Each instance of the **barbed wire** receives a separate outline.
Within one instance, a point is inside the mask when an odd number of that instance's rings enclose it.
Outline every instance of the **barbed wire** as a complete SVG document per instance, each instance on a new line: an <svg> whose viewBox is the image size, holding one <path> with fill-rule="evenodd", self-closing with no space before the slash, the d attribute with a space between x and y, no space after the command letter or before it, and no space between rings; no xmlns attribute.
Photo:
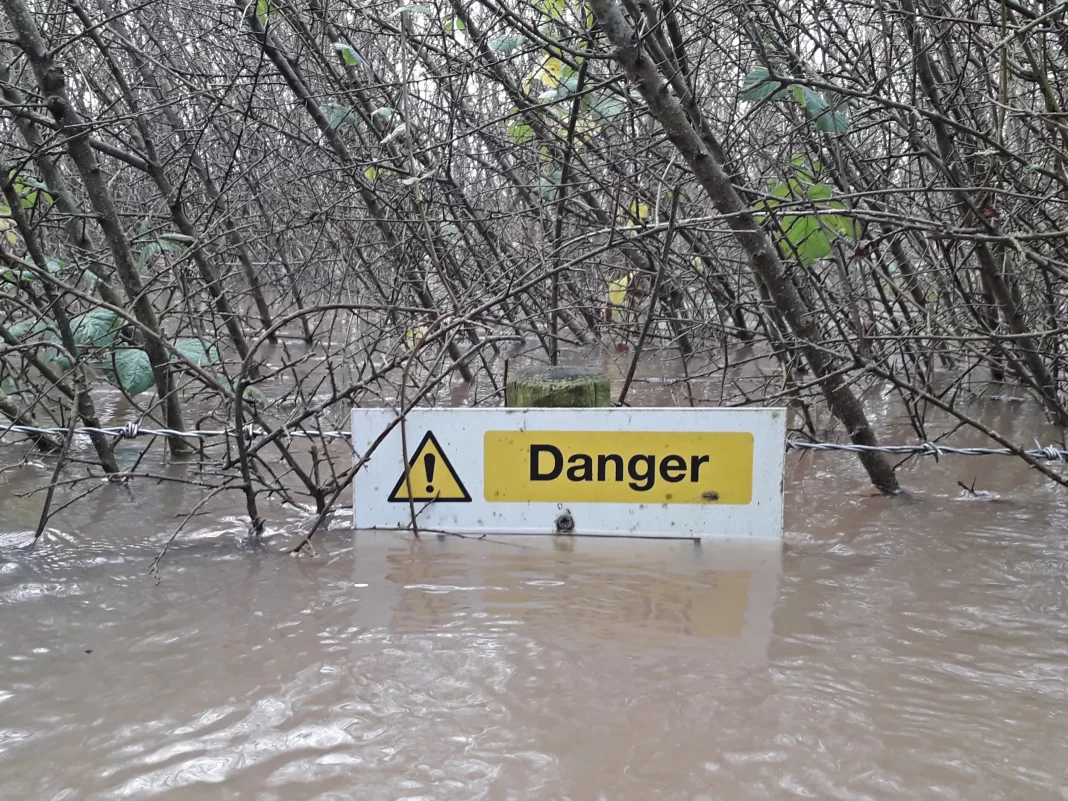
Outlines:
<svg viewBox="0 0 1068 801"><path fill-rule="evenodd" d="M208 429L177 430L164 428L143 428L134 422L120 426L100 427L74 427L73 434L100 434L128 439L148 436L155 437L195 439L208 439L234 436L238 430L233 428L212 430ZM249 439L278 434L284 437L296 437L334 439L351 439L351 433L343 431L311 431L303 429L281 429L277 431L269 431L250 424L241 429L245 437ZM72 429L64 427L42 427L19 425L11 425L0 428L0 435L9 432L31 435L66 436Z"/></svg>
<svg viewBox="0 0 1068 801"><path fill-rule="evenodd" d="M788 439L786 443L786 450L814 451L875 452L898 455L919 455L939 457L946 455L981 456L996 455L1026 456L1035 459L1068 462L1068 450L1059 449L1055 446L1043 446L1036 440L1034 449L1020 449L981 447L957 447L927 442L904 445L885 445L873 446L844 443L813 442Z"/></svg>
<svg viewBox="0 0 1068 801"><path fill-rule="evenodd" d="M1068 463L1068 451L1054 446L1043 446L1036 440L1034 449L1019 449L983 447L958 447L927 442L902 445L884 445L874 446L845 443L803 441L789 438L785 441L786 451L863 452L875 452L894 455L916 455L940 457L948 455L975 456L1008 455ZM73 435L100 434L126 439L142 437L175 437L203 440L235 436L237 429L197 429L181 431L163 428L143 428L134 422L120 426L100 427L74 427ZM240 429L247 439L278 435L288 438L296 437L351 440L351 432L336 430L323 431L300 429L283 429L269 431L250 424ZM72 430L64 427L42 427L19 425L10 425L0 428L0 437L9 432L30 435L65 436Z"/></svg>

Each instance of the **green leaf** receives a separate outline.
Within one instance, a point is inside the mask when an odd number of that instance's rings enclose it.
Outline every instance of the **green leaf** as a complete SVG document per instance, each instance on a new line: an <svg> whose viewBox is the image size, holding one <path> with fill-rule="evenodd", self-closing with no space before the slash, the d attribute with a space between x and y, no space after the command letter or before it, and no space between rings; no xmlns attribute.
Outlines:
<svg viewBox="0 0 1068 801"><path fill-rule="evenodd" d="M796 101L803 106L814 117L819 117L828 110L828 106L825 100L816 92L804 86L792 86L791 91Z"/></svg>
<svg viewBox="0 0 1068 801"><path fill-rule="evenodd" d="M371 118L379 118L385 120L390 119L396 113L392 107L384 106L375 109L371 114Z"/></svg>
<svg viewBox="0 0 1068 801"><path fill-rule="evenodd" d="M331 129L337 129L343 125L349 124L353 124L357 118L351 107L341 105L332 103L321 103L320 108L326 117L328 125Z"/></svg>
<svg viewBox="0 0 1068 801"><path fill-rule="evenodd" d="M340 54L343 62L346 66L358 67L361 63L361 59L355 50L348 44L338 42L333 45L334 50Z"/></svg>
<svg viewBox="0 0 1068 801"><path fill-rule="evenodd" d="M553 19L562 19L564 12L568 9L568 4L567 0L539 0L538 5L540 9Z"/></svg>
<svg viewBox="0 0 1068 801"><path fill-rule="evenodd" d="M22 180L29 186L42 193L45 198L49 203L53 202L52 195L47 191L48 187L46 183L32 176L22 176Z"/></svg>
<svg viewBox="0 0 1068 801"><path fill-rule="evenodd" d="M182 337L175 340L174 345L185 357L198 366L205 367L220 363L222 359L217 348L213 345L206 345L201 339L194 337Z"/></svg>
<svg viewBox="0 0 1068 801"><path fill-rule="evenodd" d="M819 130L830 133L842 134L848 130L848 118L845 112L837 111L831 111L827 102L821 95L807 87L799 86L793 86L792 91L797 102L805 107L806 111L815 118Z"/></svg>
<svg viewBox="0 0 1068 801"><path fill-rule="evenodd" d="M780 232L778 236L779 244L787 255L807 265L832 254L832 240L840 237L857 238L863 233L860 224L849 216L837 212L846 210L844 204L830 199L834 191L826 184L809 182L811 174L796 168L793 177L782 183L775 184L770 192L774 198L757 203L758 219L763 223L771 218L770 212L784 200L812 212L804 215L792 214L793 206L778 217Z"/></svg>
<svg viewBox="0 0 1068 801"><path fill-rule="evenodd" d="M16 173L12 171L9 175L14 189L20 199L21 207L26 210L33 209L41 195L51 204L53 198L47 191L47 186L42 182L31 176ZM10 215L10 209L5 205L3 209Z"/></svg>
<svg viewBox="0 0 1068 801"><path fill-rule="evenodd" d="M30 271L25 270L17 272L10 269L5 269L0 272L0 277L3 281L15 284L22 282L33 282L37 280L36 274Z"/></svg>
<svg viewBox="0 0 1068 801"><path fill-rule="evenodd" d="M625 100L617 95L608 91L603 90L589 94L583 98L583 104L595 117L604 122L608 122L625 111L627 107Z"/></svg>
<svg viewBox="0 0 1068 801"><path fill-rule="evenodd" d="M403 124L398 125L386 136L382 139L381 144L385 145L386 144L399 138L407 133L407 125Z"/></svg>
<svg viewBox="0 0 1068 801"><path fill-rule="evenodd" d="M277 7L269 0L257 0L256 7L256 15L262 25L266 26L268 21L269 16L276 14L278 11Z"/></svg>
<svg viewBox="0 0 1068 801"><path fill-rule="evenodd" d="M247 385L242 394L243 400L247 403L262 408L269 405L269 399L263 392L253 385ZM217 378L221 385L226 386L232 393L235 388L233 382L228 377L223 374L217 374Z"/></svg>
<svg viewBox="0 0 1068 801"><path fill-rule="evenodd" d="M36 190L30 189L26 183L18 177L13 181L13 187L18 194L22 209L27 210L32 209L36 204L38 194Z"/></svg>
<svg viewBox="0 0 1068 801"><path fill-rule="evenodd" d="M47 318L38 318L36 319L25 319L12 324L8 329L12 336L23 342L34 337L47 341L59 341L58 331L53 321Z"/></svg>
<svg viewBox="0 0 1068 801"><path fill-rule="evenodd" d="M158 235L160 240L184 245L188 247L196 243L196 239L197 238L176 232L165 232Z"/></svg>
<svg viewBox="0 0 1068 801"><path fill-rule="evenodd" d="M824 132L838 134L843 134L847 132L849 125L848 117L846 113L842 111L832 111L825 114L817 119L817 127Z"/></svg>
<svg viewBox="0 0 1068 801"><path fill-rule="evenodd" d="M466 26L461 18L454 16L449 16L444 20L443 30L445 34L452 34L457 31L462 31L466 30Z"/></svg>
<svg viewBox="0 0 1068 801"><path fill-rule="evenodd" d="M114 351L112 355L114 370L114 381L119 385L131 396L135 396L151 388L154 383L154 379L149 358L146 352L140 349L130 348L122 348Z"/></svg>
<svg viewBox="0 0 1068 801"><path fill-rule="evenodd" d="M561 80L556 87L540 94L536 99L541 103L553 103L565 98L576 91L578 87L578 80L577 76L570 76Z"/></svg>
<svg viewBox="0 0 1068 801"><path fill-rule="evenodd" d="M606 278L609 304L613 306L622 307L626 301L627 291L632 275L631 273L625 273L616 278Z"/></svg>
<svg viewBox="0 0 1068 801"><path fill-rule="evenodd" d="M269 403L269 399L260 389L255 386L250 385L245 388L242 394L244 402L253 406L266 407Z"/></svg>
<svg viewBox="0 0 1068 801"><path fill-rule="evenodd" d="M486 44L489 50L497 52L510 52L518 48L524 44L526 40L522 35L516 34L505 34L493 38Z"/></svg>
<svg viewBox="0 0 1068 801"><path fill-rule="evenodd" d="M806 154L797 154L792 157L790 165L791 174L795 177L803 184L813 185L822 177L823 165L819 160L811 159ZM776 187L777 181L771 180L768 187Z"/></svg>
<svg viewBox="0 0 1068 801"><path fill-rule="evenodd" d="M788 85L775 80L770 80L770 71L764 67L758 67L745 76L743 80L743 89L742 98L748 101L759 101L767 99L778 100L787 96L787 89Z"/></svg>
<svg viewBox="0 0 1068 801"><path fill-rule="evenodd" d="M157 243L161 251L176 253L183 253L196 243L196 238L173 232L167 232L159 235Z"/></svg>
<svg viewBox="0 0 1068 801"><path fill-rule="evenodd" d="M511 119L507 126L507 132L510 139L516 144L522 144L527 142L534 138L535 134L533 128L521 120L517 119Z"/></svg>
<svg viewBox="0 0 1068 801"><path fill-rule="evenodd" d="M9 333L17 339L24 342L36 340L47 342L59 342L60 337L53 321L47 318L22 320L8 327ZM70 362L66 355L56 348L47 345L43 345L35 349L36 356L55 370L62 372L70 369Z"/></svg>
<svg viewBox="0 0 1068 801"><path fill-rule="evenodd" d="M143 270L152 260L156 256L162 252L162 248L158 242L150 242L143 247L138 254L137 264L138 270Z"/></svg>
<svg viewBox="0 0 1068 801"><path fill-rule="evenodd" d="M814 216L784 218L784 233L787 253L794 253L801 263L807 265L832 254L831 242L826 232L820 227L819 217Z"/></svg>
<svg viewBox="0 0 1068 801"><path fill-rule="evenodd" d="M412 5L408 6L402 6L390 14L391 19L404 14L421 14L423 15L431 13L429 7L422 5Z"/></svg>
<svg viewBox="0 0 1068 801"><path fill-rule="evenodd" d="M71 364L66 354L54 347L46 346L37 350L37 356L55 371L60 372L65 372L71 370Z"/></svg>
<svg viewBox="0 0 1068 801"><path fill-rule="evenodd" d="M76 343L79 347L107 347L114 343L117 332L122 326L122 320L114 312L104 309L95 309L74 318L71 322L71 327Z"/></svg>
<svg viewBox="0 0 1068 801"><path fill-rule="evenodd" d="M51 347L41 348L40 357L51 365L52 370L57 370L61 373L65 373L70 370L70 360L61 352L56 348Z"/></svg>
<svg viewBox="0 0 1068 801"><path fill-rule="evenodd" d="M440 228L440 234L443 236L458 236L461 234L459 227L452 223L443 223Z"/></svg>
<svg viewBox="0 0 1068 801"><path fill-rule="evenodd" d="M557 201L559 193L559 187L562 177L562 172L556 169L547 176L542 176L540 180L540 192L543 202L550 203Z"/></svg>

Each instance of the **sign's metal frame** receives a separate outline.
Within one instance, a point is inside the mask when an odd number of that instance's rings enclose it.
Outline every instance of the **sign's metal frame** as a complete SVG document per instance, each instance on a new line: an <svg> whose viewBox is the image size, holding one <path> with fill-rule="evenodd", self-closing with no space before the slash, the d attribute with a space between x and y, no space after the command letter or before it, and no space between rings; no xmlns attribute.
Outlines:
<svg viewBox="0 0 1068 801"><path fill-rule="evenodd" d="M354 479L354 524L356 529L410 530L413 507L420 530L465 534L563 534L687 539L711 537L778 541L782 534L782 482L785 451L786 410L779 408L610 408L580 409L518 408L437 408L411 410L403 424L410 466L411 497L403 484L404 450L397 412L390 409L354 409L352 417L352 441L356 459L375 448ZM515 441L529 442L531 432L551 432L570 433L617 432L621 443L634 439L634 432L668 432L668 441L693 450L693 442L710 441L709 433L746 433L752 436L752 491L749 503L720 503L714 488L688 495L686 500L653 503L568 501L492 502L486 498L485 447L501 432L523 432ZM453 490L450 502L428 502L430 483L416 449L433 441L431 471L446 466L463 491ZM491 475L488 483L499 482L499 476ZM590 437L602 443L612 437Z"/></svg>

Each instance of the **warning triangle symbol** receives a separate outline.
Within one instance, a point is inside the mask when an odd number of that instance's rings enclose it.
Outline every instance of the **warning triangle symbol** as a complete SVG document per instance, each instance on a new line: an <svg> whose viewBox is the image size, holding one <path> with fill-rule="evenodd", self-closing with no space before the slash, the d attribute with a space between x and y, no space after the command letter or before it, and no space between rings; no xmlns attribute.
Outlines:
<svg viewBox="0 0 1068 801"><path fill-rule="evenodd" d="M471 502L471 497L457 473L432 432L428 430L409 461L410 495L403 471L388 498L390 502Z"/></svg>

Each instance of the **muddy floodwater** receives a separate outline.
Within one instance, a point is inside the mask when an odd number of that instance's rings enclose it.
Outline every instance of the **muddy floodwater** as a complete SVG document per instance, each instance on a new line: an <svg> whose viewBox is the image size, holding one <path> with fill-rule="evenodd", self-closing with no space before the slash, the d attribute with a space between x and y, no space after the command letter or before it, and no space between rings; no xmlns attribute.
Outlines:
<svg viewBox="0 0 1068 801"><path fill-rule="evenodd" d="M200 496L195 487L145 482L103 488L55 517L35 552L21 550L35 529L41 498L23 494L49 480L52 464L40 459L0 477L0 799L23 801L74 799L501 799L604 801L792 799L1068 799L1068 494L1015 460L995 457L924 459L901 468L911 499L872 498L857 464L845 454L788 455L785 543L782 548L724 544L471 540L352 534L343 514L319 537L314 558L278 555L303 518L272 506L266 549L246 549L238 494L208 503L176 541L157 582L145 574L154 555ZM1010 439L1027 444L1045 431L1040 416L1022 404L977 402L971 411ZM890 414L881 423L886 441L915 441ZM963 497L958 480L998 496ZM0 445L0 460L17 461L25 451Z"/></svg>

